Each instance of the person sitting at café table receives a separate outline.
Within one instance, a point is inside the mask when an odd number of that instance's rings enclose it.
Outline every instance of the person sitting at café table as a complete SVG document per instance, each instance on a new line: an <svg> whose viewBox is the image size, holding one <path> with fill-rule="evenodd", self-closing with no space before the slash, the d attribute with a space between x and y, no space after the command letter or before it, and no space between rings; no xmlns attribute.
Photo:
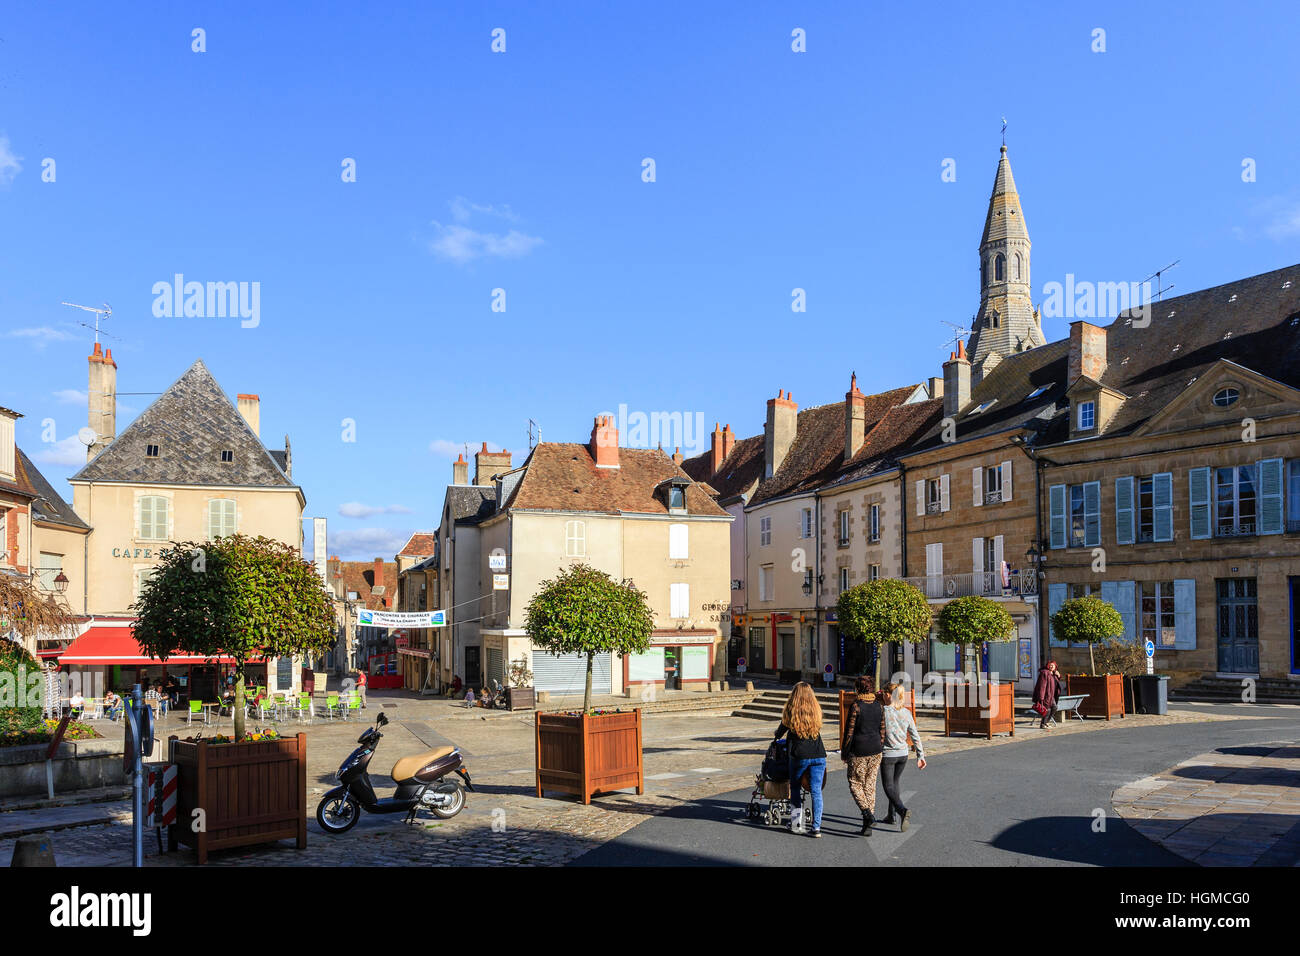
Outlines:
<svg viewBox="0 0 1300 956"><path fill-rule="evenodd" d="M69 701L72 719L79 720L82 716L85 706L85 700L80 691L76 691Z"/></svg>
<svg viewBox="0 0 1300 956"><path fill-rule="evenodd" d="M113 722L122 711L123 701L113 690L108 690L105 695L104 700L105 713L108 719Z"/></svg>

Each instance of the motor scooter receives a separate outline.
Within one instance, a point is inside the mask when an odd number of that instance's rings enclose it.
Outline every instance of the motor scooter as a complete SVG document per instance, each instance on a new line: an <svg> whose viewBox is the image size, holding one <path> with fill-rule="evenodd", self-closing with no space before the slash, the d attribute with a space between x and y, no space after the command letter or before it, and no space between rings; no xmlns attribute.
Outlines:
<svg viewBox="0 0 1300 956"><path fill-rule="evenodd" d="M367 729L358 739L359 747L347 757L335 775L342 785L327 792L320 800L316 813L317 821L323 831L332 835L343 834L355 825L363 811L380 814L403 812L407 814L404 823L413 823L419 810L426 809L441 819L450 819L459 813L465 805L465 792L455 780L443 779L452 772L463 779L465 789L473 791L472 782L459 748L452 746L437 747L422 753L399 759L394 765L390 775L398 787L394 796L380 799L376 795L367 771L368 765L383 735L379 728L389 723L382 710L377 716L375 726Z"/></svg>

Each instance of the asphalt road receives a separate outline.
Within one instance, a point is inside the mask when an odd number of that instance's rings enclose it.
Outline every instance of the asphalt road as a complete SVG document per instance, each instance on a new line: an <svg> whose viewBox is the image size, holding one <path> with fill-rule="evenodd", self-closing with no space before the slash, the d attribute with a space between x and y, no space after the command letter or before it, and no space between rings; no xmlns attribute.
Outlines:
<svg viewBox="0 0 1300 956"><path fill-rule="evenodd" d="M921 772L911 758L902 780L904 799L915 816L907 834L878 824L870 838L859 837L861 816L849 793L842 763L832 754L826 787L822 840L797 835L744 818L750 790L733 791L656 816L571 863L580 866L846 865L1103 866L1190 866L1188 862L1144 838L1115 815L1110 800L1116 788L1218 747L1300 740L1300 708L1232 705L1230 714L1261 719L1176 724L1042 738L937 757ZM876 810L881 816L888 804L880 788ZM1197 705L1179 704L1180 711Z"/></svg>

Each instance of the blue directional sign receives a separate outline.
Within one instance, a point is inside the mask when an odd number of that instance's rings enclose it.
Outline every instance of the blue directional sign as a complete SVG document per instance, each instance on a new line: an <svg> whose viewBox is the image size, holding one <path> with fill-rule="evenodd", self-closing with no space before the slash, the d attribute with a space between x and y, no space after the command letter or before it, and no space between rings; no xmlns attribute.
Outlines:
<svg viewBox="0 0 1300 956"><path fill-rule="evenodd" d="M1148 640L1145 643L1145 653L1148 658L1153 658L1155 651L1154 641Z"/></svg>

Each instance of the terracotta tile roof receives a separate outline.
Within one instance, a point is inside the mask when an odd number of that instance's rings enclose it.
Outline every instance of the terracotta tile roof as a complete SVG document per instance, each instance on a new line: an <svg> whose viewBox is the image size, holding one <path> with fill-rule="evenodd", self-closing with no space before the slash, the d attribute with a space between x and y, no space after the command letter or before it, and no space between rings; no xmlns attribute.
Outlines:
<svg viewBox="0 0 1300 956"><path fill-rule="evenodd" d="M375 582L374 562L347 562L330 559L328 568L333 582L342 582L337 593L340 598L345 598L349 592L357 592L359 601L365 609L378 610L391 608L395 599L398 578L397 565L393 562L384 562L382 566L382 580ZM372 589L377 584L386 586L382 597L372 596Z"/></svg>
<svg viewBox="0 0 1300 956"><path fill-rule="evenodd" d="M710 485L715 491L719 501L725 501L752 490L763 477L764 465L764 437L761 433L736 442L716 473L710 473L712 454L710 450L682 462L681 469L694 480Z"/></svg>
<svg viewBox="0 0 1300 956"><path fill-rule="evenodd" d="M620 468L597 468L587 445L572 443L539 443L523 466L523 474L505 507L532 510L581 511L604 513L669 514L666 501L657 488L668 479L676 477L692 480L686 491L687 510L690 515L724 517L727 513L661 450L618 448Z"/></svg>
<svg viewBox="0 0 1300 956"><path fill-rule="evenodd" d="M398 553L404 556L421 557L434 555L436 548L437 536L436 532L415 532Z"/></svg>
<svg viewBox="0 0 1300 956"><path fill-rule="evenodd" d="M869 427L863 447L852 460L842 465L837 473L827 483L831 485L847 484L896 467L900 456L914 441L942 419L943 399L933 399L909 404L897 405L889 409L875 425Z"/></svg>

